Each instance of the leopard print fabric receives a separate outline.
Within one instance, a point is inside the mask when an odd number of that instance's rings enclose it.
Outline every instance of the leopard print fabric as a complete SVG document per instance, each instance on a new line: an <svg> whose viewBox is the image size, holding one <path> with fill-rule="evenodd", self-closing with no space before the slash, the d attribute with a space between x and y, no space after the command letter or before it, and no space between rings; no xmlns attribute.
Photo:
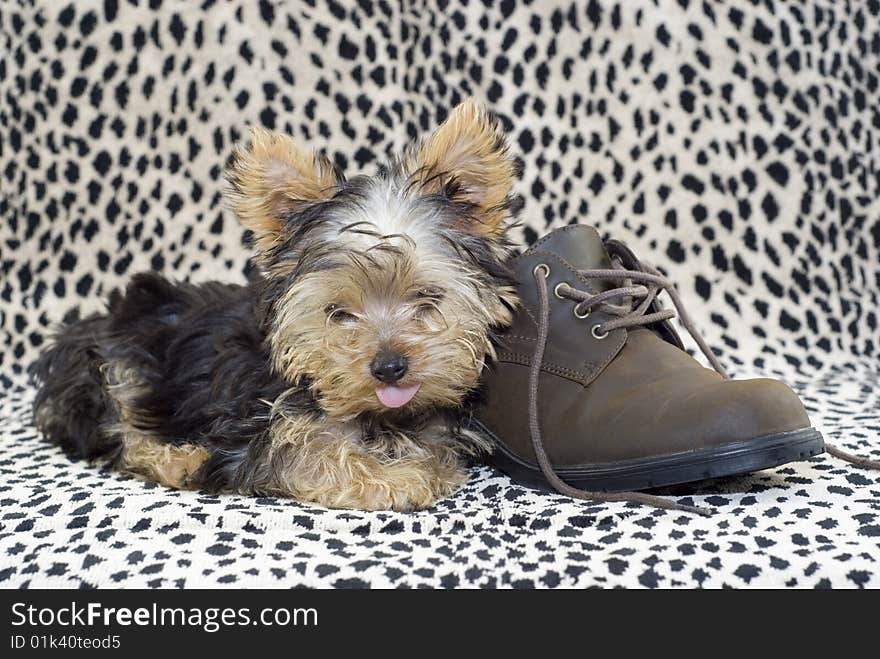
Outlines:
<svg viewBox="0 0 880 659"><path fill-rule="evenodd" d="M222 170L232 146L252 123L286 131L322 148L347 172L365 171L443 118L450 107L472 94L496 109L523 161L521 226L515 235L524 246L560 223L584 222L625 241L673 278L713 348L736 376L776 375L795 386L828 439L858 453L880 458L880 328L880 89L880 2L705 2L662 0L479 3L288 1L174 3L162 0L53 2L40 0L0 3L0 507L0 586L547 586L880 586L880 476L824 457L751 475L673 489L719 511L708 520L621 504L590 504L523 489L489 468L477 468L464 490L429 511L414 514L338 512L287 501L171 491L68 459L38 439L31 425L26 371L53 325L70 313L96 311L102 297L137 271L154 268L176 278L243 281L247 271L243 232L220 200Z"/></svg>

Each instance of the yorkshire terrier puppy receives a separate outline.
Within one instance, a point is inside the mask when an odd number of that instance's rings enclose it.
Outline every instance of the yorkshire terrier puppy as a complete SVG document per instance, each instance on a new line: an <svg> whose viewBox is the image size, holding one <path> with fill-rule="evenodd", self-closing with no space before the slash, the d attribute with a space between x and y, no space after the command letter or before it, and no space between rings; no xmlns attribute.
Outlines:
<svg viewBox="0 0 880 659"><path fill-rule="evenodd" d="M108 458L118 468L172 487L290 496L330 507L407 510L428 507L464 483L468 458L490 448L487 440L462 426L484 365L493 357L497 333L509 324L516 299L506 262L514 164L496 120L473 101L466 101L431 135L371 177L344 178L323 156L304 150L290 137L254 128L249 144L235 150L227 172L229 205L254 238L257 276L250 285L173 283L153 273L135 275L124 292L111 294L107 311L62 327L32 370L41 385L34 406L35 423L47 438L79 458Z"/></svg>

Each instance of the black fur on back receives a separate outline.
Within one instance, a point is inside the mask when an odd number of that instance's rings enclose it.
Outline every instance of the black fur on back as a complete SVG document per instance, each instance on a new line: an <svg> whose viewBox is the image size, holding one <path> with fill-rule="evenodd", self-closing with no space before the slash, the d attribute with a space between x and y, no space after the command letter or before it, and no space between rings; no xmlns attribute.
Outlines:
<svg viewBox="0 0 880 659"><path fill-rule="evenodd" d="M111 294L108 313L73 322L58 331L53 343L31 369L40 386L34 406L35 422L47 438L77 458L119 457L122 437L106 430L119 420L105 377L115 365L131 369L146 386L135 401L138 428L174 444L202 444L212 455L197 477L200 485L212 491L224 488L258 490L261 479L253 470L266 462L260 456L268 447L269 405L291 386L271 373L260 306L262 281L243 286L212 282L203 284L171 283L157 274L147 273L134 276L123 294ZM318 408L305 382L284 396L284 411L294 414L318 414Z"/></svg>

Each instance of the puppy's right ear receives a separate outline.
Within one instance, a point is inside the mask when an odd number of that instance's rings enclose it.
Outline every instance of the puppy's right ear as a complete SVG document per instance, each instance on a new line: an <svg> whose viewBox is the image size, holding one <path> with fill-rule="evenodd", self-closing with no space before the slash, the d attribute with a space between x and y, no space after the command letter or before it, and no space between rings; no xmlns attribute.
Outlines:
<svg viewBox="0 0 880 659"><path fill-rule="evenodd" d="M326 157L301 147L289 136L256 127L251 130L250 140L245 146L236 146L225 176L229 184L226 193L231 206L243 226L253 232L257 248L262 251L269 249L280 238L287 214L306 204L330 198L336 192L338 182L335 170Z"/></svg>

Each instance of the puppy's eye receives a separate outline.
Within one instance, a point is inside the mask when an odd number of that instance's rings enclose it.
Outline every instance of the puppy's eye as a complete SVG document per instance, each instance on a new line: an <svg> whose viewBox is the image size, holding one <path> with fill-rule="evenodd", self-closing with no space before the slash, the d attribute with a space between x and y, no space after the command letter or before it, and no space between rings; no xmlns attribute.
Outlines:
<svg viewBox="0 0 880 659"><path fill-rule="evenodd" d="M420 288L416 293L416 298L422 300L430 300L436 302L442 300L443 296L443 290L438 288L428 287Z"/></svg>
<svg viewBox="0 0 880 659"><path fill-rule="evenodd" d="M443 292L441 289L425 287L416 291L414 303L415 309L415 317L420 320L425 321L432 319L438 319L443 317L443 312L440 307L440 304L443 299Z"/></svg>
<svg viewBox="0 0 880 659"><path fill-rule="evenodd" d="M338 322L345 322L357 319L354 315L344 310L340 305L335 304L331 304L324 308L325 313L331 321Z"/></svg>

